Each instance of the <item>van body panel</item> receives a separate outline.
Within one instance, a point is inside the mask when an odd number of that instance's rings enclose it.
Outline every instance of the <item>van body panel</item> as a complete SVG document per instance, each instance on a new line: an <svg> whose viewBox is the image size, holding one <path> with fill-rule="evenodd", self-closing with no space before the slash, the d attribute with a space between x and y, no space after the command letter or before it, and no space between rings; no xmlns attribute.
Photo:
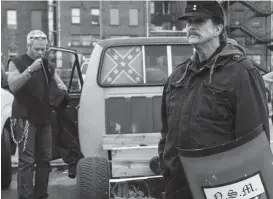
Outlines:
<svg viewBox="0 0 273 199"><path fill-rule="evenodd" d="M102 156L107 157L107 152L103 150L103 136L117 134L158 133L161 131L161 99L164 84L166 80L176 66L190 57L194 51L185 38L177 37L156 37L142 38L137 38L108 39L99 41L96 45L90 58L89 64L87 69L81 96L79 112L79 130L81 149L85 157L96 156ZM162 69L158 70L160 63L167 73L164 78L159 81L155 81L159 76L163 76Z"/></svg>
<svg viewBox="0 0 273 199"><path fill-rule="evenodd" d="M102 149L102 142L103 136L106 132L105 123L105 111L104 92L101 88L97 83L97 73L100 61L100 57L103 49L98 43L95 47L91 56L87 72L85 77L84 84L82 91L78 113L78 119L79 137L82 154L86 157L97 156L106 157L107 153Z"/></svg>

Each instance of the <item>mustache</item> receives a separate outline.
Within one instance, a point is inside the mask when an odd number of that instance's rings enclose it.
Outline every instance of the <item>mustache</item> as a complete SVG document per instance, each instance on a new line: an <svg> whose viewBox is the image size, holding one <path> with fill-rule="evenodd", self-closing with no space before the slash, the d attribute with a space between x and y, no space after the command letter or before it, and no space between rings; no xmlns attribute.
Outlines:
<svg viewBox="0 0 273 199"><path fill-rule="evenodd" d="M197 29L189 29L188 32L188 36L195 35L200 36L200 34L195 30Z"/></svg>

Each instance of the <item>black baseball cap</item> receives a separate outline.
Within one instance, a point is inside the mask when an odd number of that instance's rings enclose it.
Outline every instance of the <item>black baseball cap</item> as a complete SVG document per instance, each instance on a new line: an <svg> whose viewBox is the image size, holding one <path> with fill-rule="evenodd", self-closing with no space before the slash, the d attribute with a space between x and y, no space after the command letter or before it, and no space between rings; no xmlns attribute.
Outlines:
<svg viewBox="0 0 273 199"><path fill-rule="evenodd" d="M220 4L216 1L187 1L187 5L185 10L185 14L179 17L178 16L178 20L185 20L189 17L205 17L210 18L214 17L221 21L223 24L224 22L224 15L223 10Z"/></svg>

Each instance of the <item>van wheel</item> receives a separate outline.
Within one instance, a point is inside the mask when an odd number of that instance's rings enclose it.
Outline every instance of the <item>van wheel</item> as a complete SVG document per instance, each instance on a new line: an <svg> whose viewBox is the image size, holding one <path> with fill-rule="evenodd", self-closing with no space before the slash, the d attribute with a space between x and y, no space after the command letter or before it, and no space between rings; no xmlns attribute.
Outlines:
<svg viewBox="0 0 273 199"><path fill-rule="evenodd" d="M2 133L1 142L1 189L6 189L10 187L12 176L12 172L11 153L11 149L10 136L8 131L4 128Z"/></svg>
<svg viewBox="0 0 273 199"><path fill-rule="evenodd" d="M84 158L80 160L77 166L77 171L76 198L79 199L109 199L109 186L110 172L108 160L106 158L98 157L90 157L88 158Z"/></svg>

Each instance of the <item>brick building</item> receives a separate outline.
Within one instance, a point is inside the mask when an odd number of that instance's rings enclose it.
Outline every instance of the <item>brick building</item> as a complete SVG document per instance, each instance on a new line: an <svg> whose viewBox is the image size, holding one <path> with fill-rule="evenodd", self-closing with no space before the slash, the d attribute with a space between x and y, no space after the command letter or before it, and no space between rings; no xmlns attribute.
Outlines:
<svg viewBox="0 0 273 199"><path fill-rule="evenodd" d="M268 45L273 41L271 29L272 25L271 17L273 13L271 6L272 2L270 1L230 1L223 4L227 12L227 29L229 37L235 39L238 43L246 48L247 53L250 58L254 60L257 64L266 69L270 71L273 69L272 67L271 58L272 54L270 50L268 49Z"/></svg>
<svg viewBox="0 0 273 199"><path fill-rule="evenodd" d="M93 49L93 42L97 41L100 37L100 5L98 1L60 1L60 5L57 12L59 12L57 15L59 16L60 26L58 32L59 45L63 47L70 47L77 50L79 54L80 53L86 55L92 52L91 46Z"/></svg>
<svg viewBox="0 0 273 199"><path fill-rule="evenodd" d="M54 38L54 44L64 47L70 47L75 49L88 58L91 53L95 43L100 39L119 37L153 36L158 35L171 36L169 35L184 36L185 22L177 21L177 17L184 13L186 1L148 1L53 1L55 6L49 6L47 1L1 1L2 21L2 35L1 39L2 43L1 49L4 56L4 62L9 56L24 53L26 49L25 43L27 34L31 29L41 29L48 34L51 41ZM227 19L227 29L230 37L235 39L246 48L249 55L258 64L265 68L271 70L272 64L270 59L272 59L272 53L268 48L272 39L272 1L222 1L222 4L226 11ZM54 7L55 15L49 15ZM53 16L56 20L51 20ZM55 38L51 36L55 34Z"/></svg>
<svg viewBox="0 0 273 199"><path fill-rule="evenodd" d="M36 29L40 29L47 33L48 29L47 2L45 1L36 1L35 3L31 1L1 1L1 46L1 50L3 57L2 63L6 65L7 61L10 57L25 53L26 51L26 39L27 35L31 30Z"/></svg>
<svg viewBox="0 0 273 199"><path fill-rule="evenodd" d="M272 1L221 1L226 13L226 27L229 37L234 39L241 45L245 47L249 57L262 67L270 71L273 69L271 60L273 55L271 51L268 48L269 44L273 41L272 32L272 16L273 14ZM151 23L152 27L151 31L156 30L176 30L177 32L182 31L185 27L185 23L177 21L177 17L183 14L186 5L186 1L154 1L154 9L151 13ZM180 36L184 34L176 34Z"/></svg>
<svg viewBox="0 0 273 199"><path fill-rule="evenodd" d="M164 30L182 31L185 25L186 24L182 22L177 20L178 17L183 14L186 6L186 2L184 1L154 1L150 4L151 24L151 31Z"/></svg>
<svg viewBox="0 0 273 199"><path fill-rule="evenodd" d="M146 35L146 10L145 1L89 1L61 1L60 6L60 17L61 31L60 33L61 37L60 45L63 47L71 47L75 49L86 57L89 57L92 51L95 42L100 39L129 36L133 37Z"/></svg>

